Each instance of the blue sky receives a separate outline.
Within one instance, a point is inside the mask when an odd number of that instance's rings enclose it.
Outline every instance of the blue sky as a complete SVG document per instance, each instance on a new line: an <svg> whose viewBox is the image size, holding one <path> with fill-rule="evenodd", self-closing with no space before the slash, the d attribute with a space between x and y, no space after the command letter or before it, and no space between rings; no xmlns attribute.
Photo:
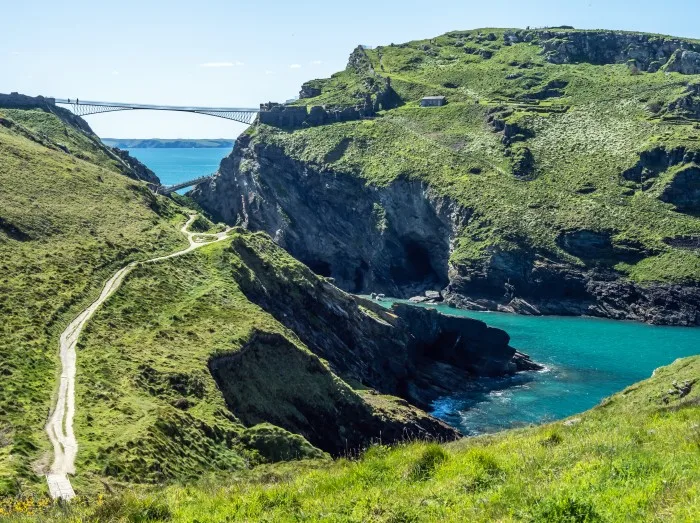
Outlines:
<svg viewBox="0 0 700 523"><path fill-rule="evenodd" d="M17 92L94 100L185 105L252 106L267 100L283 101L296 95L303 80L328 76L344 67L349 54L357 44L380 45L430 37L452 30L486 27L518 27L568 24L580 28L607 28L645 31L700 38L700 2L696 0L635 1L603 0L518 1L514 0L370 1L293 0L285 1L148 0L35 2L7 2L2 8L3 27L0 33L0 92ZM235 137L244 126L206 116L136 111L96 115L86 119L101 137L169 138Z"/></svg>

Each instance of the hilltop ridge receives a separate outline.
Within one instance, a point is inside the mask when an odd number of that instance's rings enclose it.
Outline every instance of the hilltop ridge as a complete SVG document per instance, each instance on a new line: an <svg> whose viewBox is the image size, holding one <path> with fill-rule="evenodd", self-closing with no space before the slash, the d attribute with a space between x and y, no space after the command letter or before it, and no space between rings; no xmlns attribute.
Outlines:
<svg viewBox="0 0 700 523"><path fill-rule="evenodd" d="M382 292L402 298L441 288L450 302L461 307L539 314L582 314L676 325L700 325L700 65L699 41L642 33L553 28L545 29L483 29L451 32L434 38L353 51L345 69L326 79L311 80L302 86L298 102L274 108L241 137L216 178L193 193L202 206L229 223L240 221L270 234L293 255L353 293ZM422 96L446 96L444 107L420 108Z"/></svg>

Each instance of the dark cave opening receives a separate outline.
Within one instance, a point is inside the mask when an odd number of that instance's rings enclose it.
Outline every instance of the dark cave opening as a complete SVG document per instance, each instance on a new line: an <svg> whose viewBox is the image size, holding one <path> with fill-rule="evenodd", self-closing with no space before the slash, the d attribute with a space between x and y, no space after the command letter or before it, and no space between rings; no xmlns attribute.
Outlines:
<svg viewBox="0 0 700 523"><path fill-rule="evenodd" d="M330 263L320 260L308 260L303 262L316 274L320 276L327 277L331 277L332 269Z"/></svg>
<svg viewBox="0 0 700 523"><path fill-rule="evenodd" d="M412 240L407 240L402 243L403 251L403 259L400 260L401 264L395 264L390 267L390 274L393 281L397 286L409 285L419 283L442 283L446 282L446 277L441 277L439 273L434 269L429 249L417 241Z"/></svg>
<svg viewBox="0 0 700 523"><path fill-rule="evenodd" d="M365 275L369 269L369 265L363 259L359 266L355 269L353 281L354 285L353 293L360 293L364 290L365 284Z"/></svg>

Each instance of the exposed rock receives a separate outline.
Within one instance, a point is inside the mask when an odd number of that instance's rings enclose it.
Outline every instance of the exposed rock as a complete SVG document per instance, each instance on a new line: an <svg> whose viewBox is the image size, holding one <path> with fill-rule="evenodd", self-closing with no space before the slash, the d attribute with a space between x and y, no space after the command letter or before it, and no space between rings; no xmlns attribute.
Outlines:
<svg viewBox="0 0 700 523"><path fill-rule="evenodd" d="M552 80L543 86L524 94L522 98L526 100L544 100L552 98L562 97L566 94L563 90L568 84L568 82L564 80L559 79L557 80Z"/></svg>
<svg viewBox="0 0 700 523"><path fill-rule="evenodd" d="M507 31L503 39L511 44L522 42L535 41L541 46L548 61L557 64L585 62L597 65L612 64L626 64L633 63L638 69L652 72L659 70L659 64L667 64L664 69L688 74L695 74L700 71L700 45L676 38L617 31L572 31L548 29Z"/></svg>
<svg viewBox="0 0 700 523"><path fill-rule="evenodd" d="M676 172L671 180L666 186L660 196L661 200L675 205L677 210L681 212L692 213L700 213L700 167L696 164L692 164L682 168Z"/></svg>
<svg viewBox="0 0 700 523"><path fill-rule="evenodd" d="M669 149L662 146L640 152L640 159L635 166L622 173L623 177L640 184L645 191L650 188L656 183L656 179L663 173L675 166L675 171L659 196L661 200L676 205L677 210L681 212L696 213L700 211L700 151L690 150L685 147L680 146Z"/></svg>
<svg viewBox="0 0 700 523"><path fill-rule="evenodd" d="M621 173L625 179L641 183L656 177L673 166L685 163L700 163L700 151L693 151L681 146L670 148L659 146L641 152L639 161L631 168Z"/></svg>
<svg viewBox="0 0 700 523"><path fill-rule="evenodd" d="M558 260L553 253L535 252L523 247L506 251L495 248L481 261L470 264L449 264L452 243L472 215L471 209L463 207L419 181L397 180L383 187L369 186L359 177L338 174L292 159L276 146L242 136L232 154L222 162L219 173L210 184L202 184L192 193L202 206L227 223L241 223L254 230L265 230L279 244L319 274L332 277L340 288L357 293L375 292L405 298L422 295L426 289L447 288L446 301L456 306L480 310L506 310L536 314L590 315L665 324L700 325L700 288L694 285L652 284L643 286L625 281L611 268L598 268L594 262L584 267ZM640 244L613 242L613 231L570 231L560 238L561 246L586 261L588 246L592 246L608 257L609 267L620 261L635 260L647 253ZM695 152L678 148L653 150L642 154L639 163L624 174L628 179L639 180L643 172L660 173L671 164L695 158ZM375 217L376 205L384 211L381 228ZM504 297L504 285L508 281L515 290Z"/></svg>
<svg viewBox="0 0 700 523"><path fill-rule="evenodd" d="M307 82L302 85L299 95L300 99L312 98L321 95L322 91L321 87L314 85L315 81L310 81L312 82Z"/></svg>
<svg viewBox="0 0 700 523"><path fill-rule="evenodd" d="M528 180L533 178L535 170L535 160L530 148L521 143L516 143L510 150L512 158L512 163L513 175L517 178L524 180Z"/></svg>
<svg viewBox="0 0 700 523"><path fill-rule="evenodd" d="M448 282L447 276L450 238L469 215L469 210L459 208L418 181L398 181L384 188L367 187L361 179L319 170L289 158L279 149L268 144L252 144L247 136L239 139L232 155L222 161L219 173L210 186L202 185L193 193L197 199L218 217L229 223L246 223L250 229L266 231L283 247L319 274L332 277L340 287L360 294L372 291L396 297L408 298L423 293L426 289L443 288ZM378 224L375 214L377 208L383 209L384 219Z"/></svg>
<svg viewBox="0 0 700 523"><path fill-rule="evenodd" d="M612 231L575 230L562 233L557 240L558 244L566 251L584 260L594 260L598 263L626 261L631 262L643 258L647 253L640 244L613 244L612 237Z"/></svg>
<svg viewBox="0 0 700 523"><path fill-rule="evenodd" d="M688 75L700 74L700 53L695 51L677 49L663 68L664 71L669 72L677 72Z"/></svg>
<svg viewBox="0 0 700 523"><path fill-rule="evenodd" d="M685 93L675 100L669 103L667 110L670 113L683 117L693 119L700 119L700 84L690 84Z"/></svg>
<svg viewBox="0 0 700 523"><path fill-rule="evenodd" d="M294 129L304 126L316 126L333 123L358 120L362 118L375 116L378 111L396 107L402 103L401 99L391 86L391 79L383 77L375 73L370 60L362 46L358 46L350 56L346 70L357 76L358 82L364 87L356 93L356 101L353 105L333 106L313 106L308 110L306 106L292 105L284 105L270 102L260 105L259 122L278 127ZM302 85L300 96L301 100L315 97L321 95L323 80L313 80Z"/></svg>
<svg viewBox="0 0 700 523"><path fill-rule="evenodd" d="M116 148L109 148L127 167L131 177L154 184L160 184L160 180L152 170L135 158L131 156L129 152Z"/></svg>
<svg viewBox="0 0 700 523"><path fill-rule="evenodd" d="M502 135L501 141L506 146L505 155L511 157L512 170L514 177L524 180L531 180L535 173L535 169L536 165L534 156L528 146L522 142L534 136L533 131L518 122L508 118L513 115L513 110L499 106L488 111L487 116L487 122L493 131Z"/></svg>
<svg viewBox="0 0 700 523"><path fill-rule="evenodd" d="M285 128L296 128L302 126L308 115L306 106L294 106L284 105L272 102L260 104L260 111L258 115L259 122L265 124Z"/></svg>
<svg viewBox="0 0 700 523"><path fill-rule="evenodd" d="M672 387L668 390L666 396L664 396L663 401L665 403L669 403L673 399L681 399L688 395L692 390L693 387L698 380L694 379L695 380L686 380L680 384L676 381L672 382Z"/></svg>
<svg viewBox="0 0 700 523"><path fill-rule="evenodd" d="M700 235L687 235L685 236L668 237L663 239L664 243L673 247L681 249L694 250L700 250Z"/></svg>
<svg viewBox="0 0 700 523"><path fill-rule="evenodd" d="M403 320L415 340L413 349L419 357L450 364L454 366L480 376L496 376L513 373L519 370L513 358L517 352L509 344L509 335L500 329L495 329L478 320L463 321L465 318L441 314L435 310L400 304L395 304L391 310Z"/></svg>
<svg viewBox="0 0 700 523"><path fill-rule="evenodd" d="M576 418L572 418L565 421L563 423L564 426L573 426L580 423L581 422L581 418L577 417Z"/></svg>
<svg viewBox="0 0 700 523"><path fill-rule="evenodd" d="M423 383L429 390L434 387L424 375L424 367L438 361L457 368L451 373L461 373L462 381L469 381L471 375L494 375L509 374L519 369L514 362L515 349L508 345L508 334L498 329L491 329L478 320L443 315L432 309L395 304L390 311L369 300L346 294L306 269L297 276L295 282L281 281L274 271L247 242L233 238L232 248L248 269L235 272L235 276L246 297L263 308L296 334L311 351L328 363L334 373L346 380L359 383L385 394L400 396L422 407L429 406L420 402L428 395L418 383ZM417 395L407 392L409 383ZM253 271L255 278L251 278L249 270Z"/></svg>
<svg viewBox="0 0 700 523"><path fill-rule="evenodd" d="M316 447L337 456L368 446L372 441L397 442L405 438L455 439L459 434L443 423L405 404L399 406L402 416L387 416L344 383L336 378L317 356L299 349L279 334L256 333L247 344L234 354L216 358L210 362L210 369L231 411L247 425L270 423L302 436Z"/></svg>

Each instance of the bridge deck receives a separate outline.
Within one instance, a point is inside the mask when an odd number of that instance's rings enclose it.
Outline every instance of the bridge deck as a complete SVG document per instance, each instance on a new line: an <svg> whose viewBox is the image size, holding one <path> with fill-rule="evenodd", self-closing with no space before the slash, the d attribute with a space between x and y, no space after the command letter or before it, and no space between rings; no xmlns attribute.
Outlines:
<svg viewBox="0 0 700 523"><path fill-rule="evenodd" d="M96 114L119 111L142 110L185 112L222 118L235 121L249 125L253 123L259 112L258 108L209 107L189 106L178 106L124 103L116 102L90 101L86 100L53 98L54 103L69 106L73 113L81 117Z"/></svg>
<svg viewBox="0 0 700 523"><path fill-rule="evenodd" d="M194 186L209 180L213 178L214 175L206 175L208 176L203 176L190 180L176 184L167 186L161 186L157 192L164 195L168 195L176 191L187 187Z"/></svg>
<svg viewBox="0 0 700 523"><path fill-rule="evenodd" d="M165 110L169 111L204 112L248 112L255 113L259 112L259 108L247 108L215 107L183 106L156 105L113 102L94 101L70 99L63 99L55 98L55 103L59 104L74 105L86 105L100 107L111 107L127 109Z"/></svg>

